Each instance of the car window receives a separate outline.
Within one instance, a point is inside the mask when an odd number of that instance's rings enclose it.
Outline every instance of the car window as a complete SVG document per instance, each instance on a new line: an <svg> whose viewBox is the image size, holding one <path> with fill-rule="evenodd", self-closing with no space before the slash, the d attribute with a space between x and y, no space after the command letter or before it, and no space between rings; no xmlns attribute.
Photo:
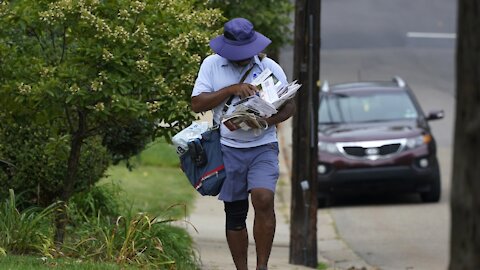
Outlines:
<svg viewBox="0 0 480 270"><path fill-rule="evenodd" d="M412 119L417 118L418 114L416 109L412 101L407 93L402 91L397 91L393 92L376 92L360 93L338 94L329 94L324 96L321 100L319 110L319 123L324 124L366 122L386 121L404 119Z"/></svg>

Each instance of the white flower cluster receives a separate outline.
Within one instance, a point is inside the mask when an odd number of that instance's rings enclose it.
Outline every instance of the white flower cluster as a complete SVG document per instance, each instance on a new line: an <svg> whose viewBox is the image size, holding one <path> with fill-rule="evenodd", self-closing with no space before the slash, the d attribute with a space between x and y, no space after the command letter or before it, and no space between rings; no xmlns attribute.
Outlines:
<svg viewBox="0 0 480 270"><path fill-rule="evenodd" d="M216 25L222 16L222 12L218 9L208 9L195 15L196 22L200 23L204 25L209 28L210 28Z"/></svg>
<svg viewBox="0 0 480 270"><path fill-rule="evenodd" d="M52 3L49 4L49 8L47 11L39 12L39 17L40 15L41 20L51 25L55 24L57 22L63 22L67 16L64 14L72 12L76 7L72 0L61 0L56 2Z"/></svg>
<svg viewBox="0 0 480 270"><path fill-rule="evenodd" d="M103 102L99 102L94 106L94 110L98 112L103 111L105 110L105 106Z"/></svg>
<svg viewBox="0 0 480 270"><path fill-rule="evenodd" d="M155 86L160 86L164 84L165 82L165 78L161 75L159 75L155 78L154 83Z"/></svg>
<svg viewBox="0 0 480 270"><path fill-rule="evenodd" d="M0 0L0 16L2 16L6 15L8 7L8 3L6 1L2 1Z"/></svg>
<svg viewBox="0 0 480 270"><path fill-rule="evenodd" d="M99 78L101 81L105 81L108 80L108 77L105 71L102 71L98 73Z"/></svg>
<svg viewBox="0 0 480 270"><path fill-rule="evenodd" d="M107 73L106 73L103 71L102 71L98 73L98 77L91 82L90 84L90 88L95 92L102 91L103 87L103 83L107 80L108 80Z"/></svg>
<svg viewBox="0 0 480 270"><path fill-rule="evenodd" d="M201 56L197 54L193 54L192 56L191 54L190 63L191 64L194 66L196 66L200 65L201 60Z"/></svg>
<svg viewBox="0 0 480 270"><path fill-rule="evenodd" d="M41 20L51 25L55 24L57 22L63 22L69 14L75 13L79 10L83 19L85 15L85 9L89 12L95 9L99 4L99 0L59 0L48 5L48 10L40 12L39 13Z"/></svg>
<svg viewBox="0 0 480 270"><path fill-rule="evenodd" d="M92 90L93 91L95 92L100 91L102 90L103 82L97 79L96 79L92 81L90 86Z"/></svg>
<svg viewBox="0 0 480 270"><path fill-rule="evenodd" d="M101 38L105 38L109 39L110 38L116 41L120 42L124 44L130 40L130 34L125 28L121 26L117 26L112 30L105 20L96 16L87 8L83 8L80 10L81 18L82 20L94 27L97 33L94 37ZM129 15L124 15L127 16Z"/></svg>
<svg viewBox="0 0 480 270"><path fill-rule="evenodd" d="M104 84L104 80L105 82L108 78L105 72L101 71L103 72L99 72L98 77L91 82L90 87L92 91L96 92L101 91Z"/></svg>
<svg viewBox="0 0 480 270"><path fill-rule="evenodd" d="M158 111L159 110L161 105L159 101L154 101L152 102L147 102L146 104L150 113L154 113Z"/></svg>
<svg viewBox="0 0 480 270"><path fill-rule="evenodd" d="M186 84L193 84L195 82L195 78L196 74L193 74L192 72L190 73L183 73L180 78L180 80Z"/></svg>
<svg viewBox="0 0 480 270"><path fill-rule="evenodd" d="M176 54L185 55L187 49L190 43L190 33L182 33L168 42L169 51L168 52L169 55L174 55Z"/></svg>
<svg viewBox="0 0 480 270"><path fill-rule="evenodd" d="M148 71L152 65L151 63L146 60L142 59L143 60L137 60L136 63L136 67L140 72L144 72L144 73Z"/></svg>
<svg viewBox="0 0 480 270"><path fill-rule="evenodd" d="M133 1L130 6L132 13L137 14L141 13L144 9L145 9L146 5L144 2L140 1Z"/></svg>
<svg viewBox="0 0 480 270"><path fill-rule="evenodd" d="M140 23L136 30L133 34L133 38L134 37L141 41L142 43L146 45L149 44L152 40L151 36L149 34L147 27L142 23Z"/></svg>
<svg viewBox="0 0 480 270"><path fill-rule="evenodd" d="M40 76L43 78L47 78L52 76L56 69L55 67L50 67L52 68L47 67L43 67L39 72Z"/></svg>
<svg viewBox="0 0 480 270"><path fill-rule="evenodd" d="M112 103L117 103L121 100L115 95L112 95L111 98L111 103L114 104Z"/></svg>
<svg viewBox="0 0 480 270"><path fill-rule="evenodd" d="M71 94L75 94L79 92L80 91L80 87L75 83L73 85L68 88L70 89L68 89Z"/></svg>
<svg viewBox="0 0 480 270"><path fill-rule="evenodd" d="M32 87L29 85L22 82L23 83L18 84L18 90L20 94L26 95L30 93L31 93Z"/></svg>
<svg viewBox="0 0 480 270"><path fill-rule="evenodd" d="M123 43L124 45L130 38L130 34L126 31L124 27L120 26L116 26L115 29L111 35L111 36L115 41L119 41Z"/></svg>
<svg viewBox="0 0 480 270"><path fill-rule="evenodd" d="M81 20L83 20L87 23L94 27L97 32L96 37L98 38L103 37L107 37L112 34L112 31L110 27L103 19L99 18L92 14L92 12L87 8L81 8L80 12L80 16Z"/></svg>
<svg viewBox="0 0 480 270"><path fill-rule="evenodd" d="M119 20L123 20L125 21L129 19L130 17L130 13L125 9L121 9L123 10L119 10L117 17Z"/></svg>
<svg viewBox="0 0 480 270"><path fill-rule="evenodd" d="M114 59L114 55L108 50L104 48L102 54L102 59L107 62L108 62Z"/></svg>

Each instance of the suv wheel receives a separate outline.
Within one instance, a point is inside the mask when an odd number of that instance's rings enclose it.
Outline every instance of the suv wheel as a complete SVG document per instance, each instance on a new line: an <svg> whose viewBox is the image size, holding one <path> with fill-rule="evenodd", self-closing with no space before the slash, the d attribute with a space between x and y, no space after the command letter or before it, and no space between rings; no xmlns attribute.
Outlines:
<svg viewBox="0 0 480 270"><path fill-rule="evenodd" d="M441 182L439 170L437 164L437 167L435 171L429 191L420 193L422 201L425 202L437 202L440 200L441 192Z"/></svg>
<svg viewBox="0 0 480 270"><path fill-rule="evenodd" d="M324 208L328 207L332 205L332 199L331 195L325 194L318 194L317 207L318 208Z"/></svg>

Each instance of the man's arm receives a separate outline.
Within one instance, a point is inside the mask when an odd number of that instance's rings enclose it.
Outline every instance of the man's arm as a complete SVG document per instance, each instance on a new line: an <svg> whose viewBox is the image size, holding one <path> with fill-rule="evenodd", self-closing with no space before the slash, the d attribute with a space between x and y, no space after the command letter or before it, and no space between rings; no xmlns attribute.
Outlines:
<svg viewBox="0 0 480 270"><path fill-rule="evenodd" d="M296 111L296 107L295 103L293 99L289 99L291 100L286 101L277 113L266 119L265 119L268 125L270 126L275 125L284 121L291 117L295 112Z"/></svg>
<svg viewBox="0 0 480 270"><path fill-rule="evenodd" d="M239 83L223 88L218 91L212 92L205 92L191 98L192 110L197 113L207 111L212 109L217 106L232 95L236 95L242 98L255 94L259 90L254 86L247 83Z"/></svg>

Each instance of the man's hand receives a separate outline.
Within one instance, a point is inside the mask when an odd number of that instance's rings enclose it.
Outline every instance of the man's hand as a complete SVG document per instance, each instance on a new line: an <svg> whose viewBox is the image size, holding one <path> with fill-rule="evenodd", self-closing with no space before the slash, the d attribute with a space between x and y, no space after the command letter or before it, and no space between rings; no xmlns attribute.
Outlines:
<svg viewBox="0 0 480 270"><path fill-rule="evenodd" d="M255 116L255 118L246 117L244 118L238 118L230 119L222 123L231 131L233 131L242 128L246 128L247 126L252 129L266 129L268 126L266 119L261 117Z"/></svg>
<svg viewBox="0 0 480 270"><path fill-rule="evenodd" d="M234 131L240 128L240 127L231 120L227 120L229 121L224 121L223 123L230 131Z"/></svg>
<svg viewBox="0 0 480 270"><path fill-rule="evenodd" d="M232 86L232 90L233 88L232 94L235 95L240 96L242 99L255 94L259 91L258 90L256 87L256 86L246 83L240 83Z"/></svg>

